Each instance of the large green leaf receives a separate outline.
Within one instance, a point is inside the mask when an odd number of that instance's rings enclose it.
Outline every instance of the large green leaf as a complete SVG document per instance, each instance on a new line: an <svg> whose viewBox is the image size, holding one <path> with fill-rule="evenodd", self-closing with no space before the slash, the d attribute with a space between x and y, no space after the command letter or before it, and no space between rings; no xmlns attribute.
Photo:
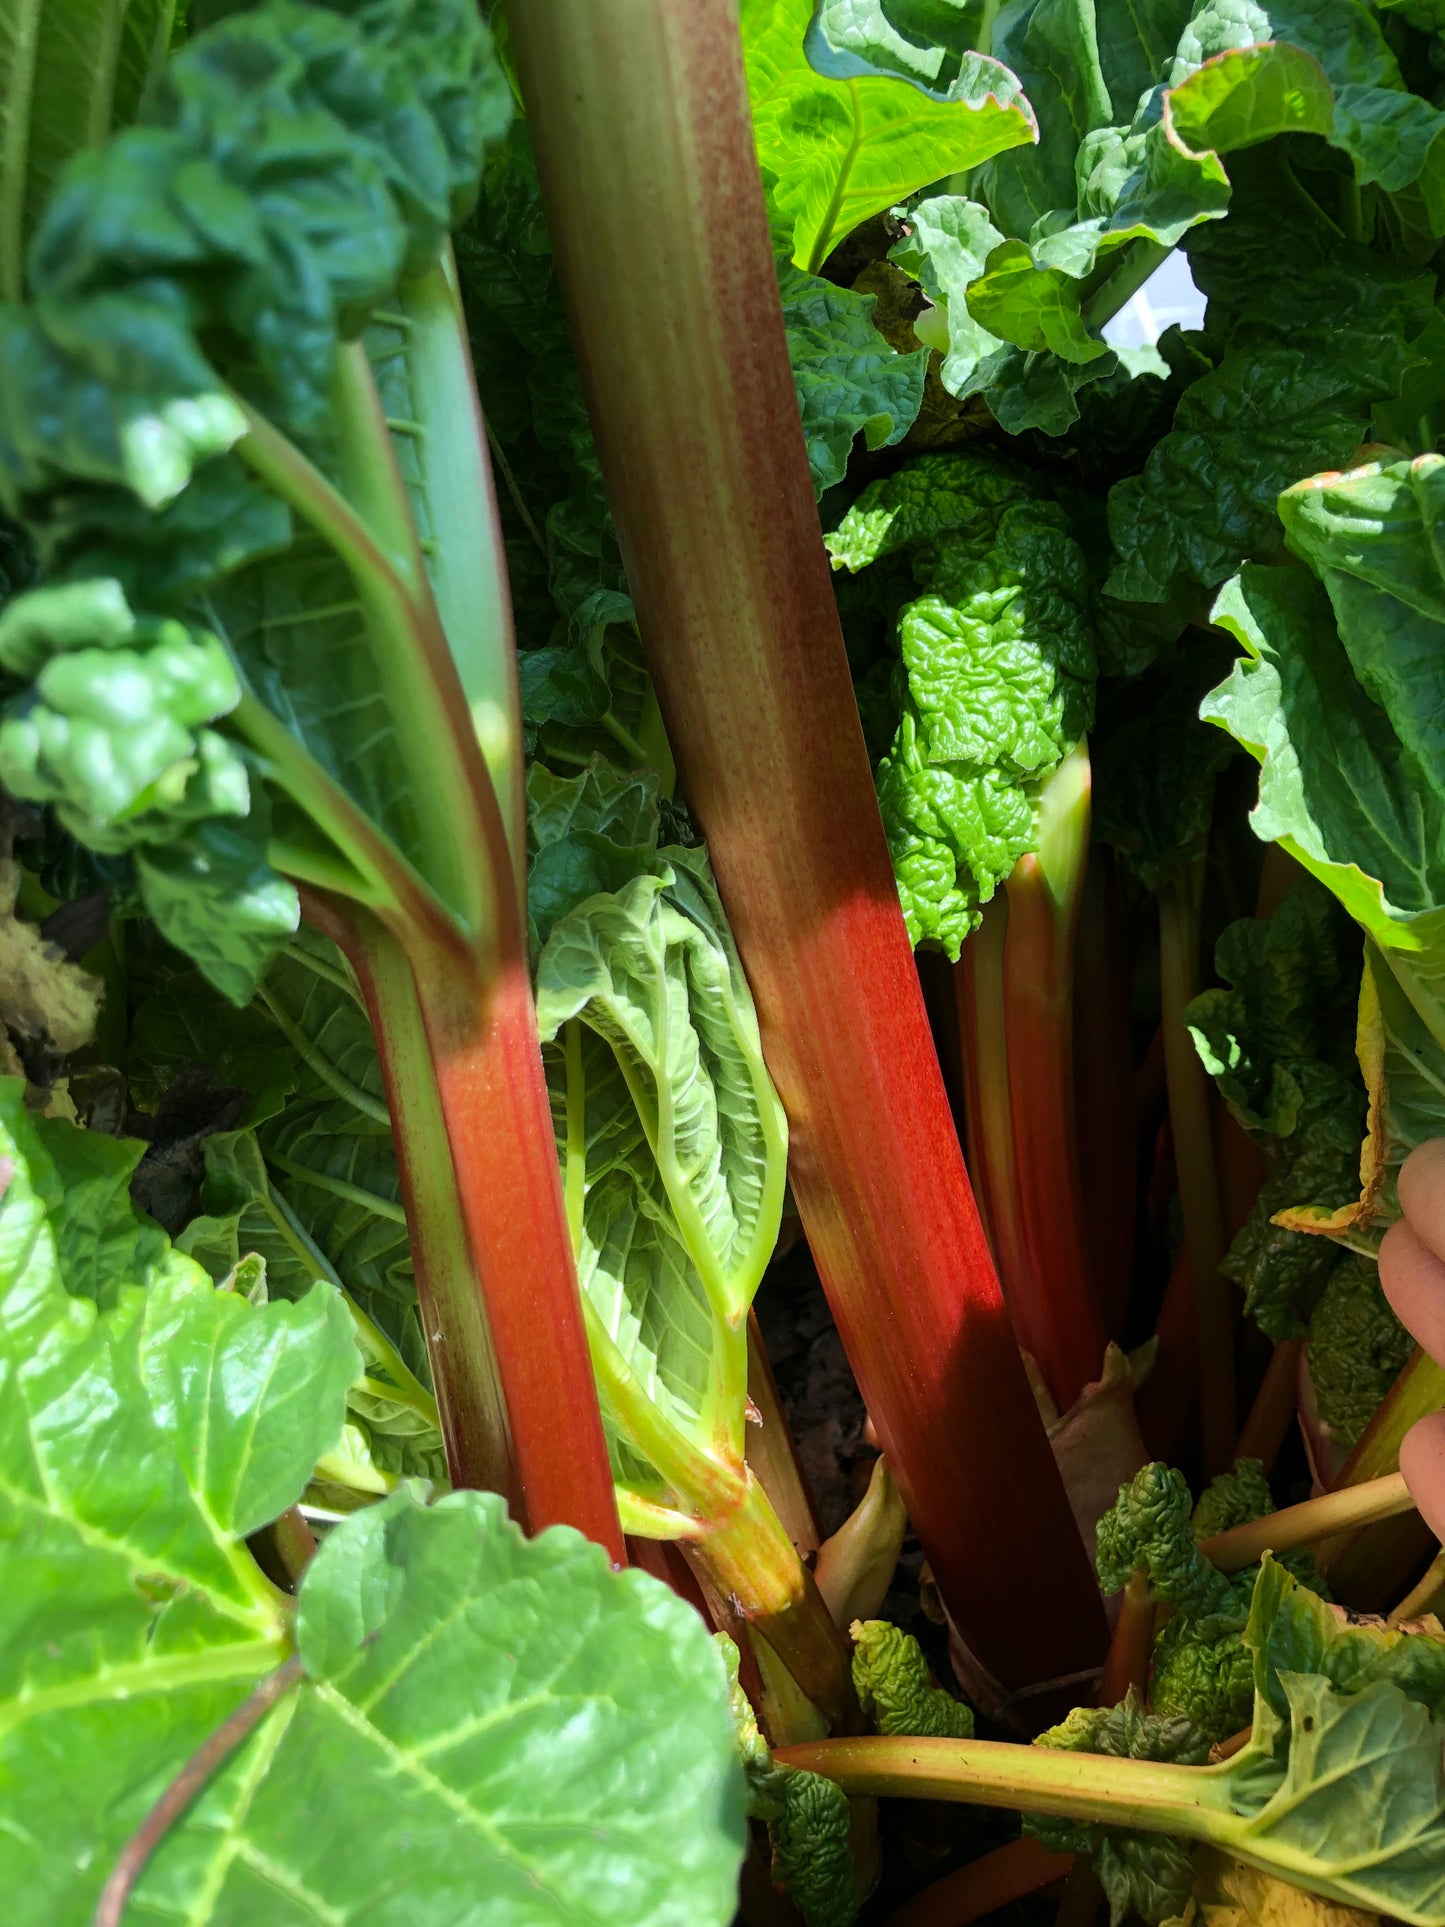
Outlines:
<svg viewBox="0 0 1445 1927"><path fill-rule="evenodd" d="M146 88L164 59L178 9L174 0L27 0L0 13L0 290L0 299L15 300L22 292L24 246L65 162L78 150L95 145L134 117Z"/></svg>
<svg viewBox="0 0 1445 1927"><path fill-rule="evenodd" d="M1285 1882L1341 1904L1427 1927L1445 1922L1445 1761L1442 1757L1445 1643L1436 1632L1387 1630L1381 1622L1360 1624L1321 1600L1267 1554L1256 1581L1244 1640L1255 1661L1255 1702L1251 1739L1229 1761L1211 1768L1172 1763L1189 1757L1187 1722L1163 1722L1134 1703L1105 1711L1083 1707L1043 1738L1051 1746L1168 1762L1128 1776L1079 1761L1071 1783L1082 1797L1107 1790L1130 1815L1129 1833L1053 1818L1028 1824L1051 1845L1093 1851L1120 1920L1132 1906L1154 1921L1181 1907L1190 1882L1179 1846L1201 1840Z"/></svg>
<svg viewBox="0 0 1445 1927"><path fill-rule="evenodd" d="M817 71L841 78L858 78L876 74L891 74L908 80L935 99L945 99L986 29L986 0L817 0L807 36L808 57Z"/></svg>
<svg viewBox="0 0 1445 1927"><path fill-rule="evenodd" d="M695 1613L645 1574L613 1572L604 1552L563 1527L526 1541L496 1497L465 1492L428 1509L411 1490L338 1526L305 1576L293 1618L241 1541L295 1498L318 1456L336 1442L356 1355L343 1305L325 1285L297 1305L252 1306L181 1260L148 1291L123 1289L109 1313L67 1295L45 1213L27 1174L37 1143L18 1082L0 1087L8 1186L0 1203L0 1369L7 1423L0 1432L0 1772L8 1824L0 1835L0 1864L20 1927L82 1927L121 1848L188 1757L295 1645L304 1674L166 1836L143 1874L128 1917L244 1927L258 1919L452 1927L478 1904L499 1922L725 1923L745 1834L724 1664Z"/></svg>
<svg viewBox="0 0 1445 1927"><path fill-rule="evenodd" d="M1351 1075L1360 952L1358 938L1352 945L1350 926L1325 890L1303 879L1293 885L1269 919L1243 918L1227 927L1215 947L1215 969L1223 987L1208 989L1191 1002L1185 1014L1200 1056L1237 1119L1253 1132L1288 1137L1298 1123L1313 1064Z"/></svg>
<svg viewBox="0 0 1445 1927"><path fill-rule="evenodd" d="M287 1650L286 1615L239 1540L290 1505L341 1430L346 1391L359 1366L344 1306L323 1286L297 1304L254 1308L177 1255L156 1265L152 1229L134 1222L135 1274L113 1233L103 1246L121 1270L96 1302L68 1293L73 1258L52 1229L64 1212L64 1185L87 1161L79 1152L50 1157L60 1127L41 1133L25 1109L22 1081L0 1081L0 1141L8 1177L0 1208L0 1373L5 1421L0 1431L0 1693L5 1701L0 1771L9 1823L0 1836L0 1864L20 1920L37 1924L87 1920L103 1873L173 1771ZM113 1226L124 1208L114 1199L103 1217ZM75 1282L94 1293L83 1266Z"/></svg>
<svg viewBox="0 0 1445 1927"><path fill-rule="evenodd" d="M1069 358L1044 350L1024 348L991 332L969 304L969 292L983 277L989 260L1005 241L983 205L960 196L948 195L926 199L908 211L905 235L890 252L889 259L919 282L934 304L915 323L916 330L941 352L940 377L946 389L961 400L980 393L1000 426L1010 435L1033 428L1060 435L1079 419L1078 391L1115 369L1116 356L1089 348L1082 358Z"/></svg>
<svg viewBox="0 0 1445 1927"><path fill-rule="evenodd" d="M701 1276L679 1231L642 1120L610 1043L574 1019L544 1052L592 1346L604 1358L599 1384L616 1483L638 1499L675 1508L683 1503L635 1440L637 1399L646 1399L658 1419L704 1451L718 1447L734 1457L741 1453L740 1415L719 1395L735 1377L736 1335L716 1317Z"/></svg>
<svg viewBox="0 0 1445 1927"><path fill-rule="evenodd" d="M623 1927L720 1927L731 1918L746 1831L723 1661L695 1613L644 1573L611 1571L604 1552L565 1527L526 1541L494 1494L458 1493L427 1509L405 1491L336 1528L306 1576L297 1602L296 1643L306 1676L162 1845L135 1896L137 1920L185 1916L211 1927L243 1927L259 1918L414 1927L452 1927L481 1908L503 1927L591 1920Z"/></svg>
<svg viewBox="0 0 1445 1927"><path fill-rule="evenodd" d="M1248 568L1226 586L1216 605L1216 620L1240 640L1248 655L1207 701L1203 713L1230 731L1261 763L1259 801L1250 820L1261 839L1280 842L1328 885L1381 949L1437 1039L1445 1040L1445 803L1432 767L1429 734L1403 718L1404 740L1396 729L1401 690L1391 681L1398 645L1408 651L1427 619L1384 590L1375 592L1375 616L1354 626L1362 608L1361 578L1351 574L1340 598L1351 614L1353 650L1347 652L1325 589L1306 570ZM1430 715L1428 657L1421 657L1413 698L1421 717ZM1366 668L1358 676L1351 654Z"/></svg>
<svg viewBox="0 0 1445 1927"><path fill-rule="evenodd" d="M791 235L793 260L815 273L833 247L862 222L924 186L1034 137L1034 120L1015 79L999 62L977 55L966 60L945 101L932 100L906 82L886 76L834 79L816 71L806 57L804 43L812 12L811 0L743 0L741 19L759 162L771 180L774 208Z"/></svg>
<svg viewBox="0 0 1445 1927"><path fill-rule="evenodd" d="M568 1211L618 1492L632 1526L652 1531L637 1505L688 1511L700 1502L687 1486L705 1455L737 1472L742 1463L745 1410L745 1315L776 1241L786 1170L786 1122L762 1059L756 1014L702 848L658 847L659 809L655 779L623 774L597 759L578 775L561 779L536 766L529 774L529 914L537 945L537 1005Z"/></svg>

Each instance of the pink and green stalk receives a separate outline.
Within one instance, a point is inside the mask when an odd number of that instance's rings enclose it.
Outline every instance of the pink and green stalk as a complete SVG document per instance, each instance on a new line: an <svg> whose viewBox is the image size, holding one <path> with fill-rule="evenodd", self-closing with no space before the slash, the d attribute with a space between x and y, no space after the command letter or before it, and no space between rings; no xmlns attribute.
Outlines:
<svg viewBox="0 0 1445 1927"><path fill-rule="evenodd" d="M958 1150L897 899L850 682L800 433L746 96L736 11L726 0L529 0L511 15L512 42L608 493L681 785L702 827L758 1007L765 1053L791 1123L793 1188L844 1344L910 1513L958 1626L985 1665L1010 1686L1092 1664L1104 1640L1099 1600L1015 1346ZM1018 1612L1018 1598L1050 1602L1038 1615Z"/></svg>

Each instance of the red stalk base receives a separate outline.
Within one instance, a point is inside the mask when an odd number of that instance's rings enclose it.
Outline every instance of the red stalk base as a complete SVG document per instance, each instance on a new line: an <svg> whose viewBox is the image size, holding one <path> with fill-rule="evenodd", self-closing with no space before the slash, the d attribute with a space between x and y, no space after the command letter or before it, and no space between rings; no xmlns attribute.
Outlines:
<svg viewBox="0 0 1445 1927"><path fill-rule="evenodd" d="M469 994L465 966L446 956L426 959L417 986L451 1152L460 1208L481 1272L501 1391L508 1417L521 1511L529 1532L566 1522L604 1546L619 1566L625 1557L584 1327L528 976L520 962L505 961L483 995Z"/></svg>

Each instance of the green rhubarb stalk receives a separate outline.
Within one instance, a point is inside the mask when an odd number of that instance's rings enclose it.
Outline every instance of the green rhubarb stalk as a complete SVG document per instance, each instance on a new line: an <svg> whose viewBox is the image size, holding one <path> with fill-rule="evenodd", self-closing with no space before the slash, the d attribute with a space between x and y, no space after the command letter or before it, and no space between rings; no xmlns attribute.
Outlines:
<svg viewBox="0 0 1445 1927"><path fill-rule="evenodd" d="M1018 1354L977 1220L928 1031L854 702L802 438L748 107L736 8L726 0L528 0L509 15L512 43L598 449L646 650L685 795L700 825L756 1001L765 1053L792 1128L794 1192L845 1347L904 1499L962 1635L1007 1687L1093 1665L1104 1642L1099 1600Z"/></svg>
<svg viewBox="0 0 1445 1927"><path fill-rule="evenodd" d="M1428 1530L1418 1518L1399 1518L1340 1536L1324 1549L1319 1562L1337 1595L1366 1610L1384 1610L1405 1586L1432 1542ZM1418 1349L1405 1365L1340 1472L1335 1489L1338 1494L1398 1471L1400 1450L1405 1435L1417 1421L1445 1407L1445 1370Z"/></svg>
<svg viewBox="0 0 1445 1927"><path fill-rule="evenodd" d="M1414 1511L1414 1502L1402 1476L1396 1473L1366 1483L1333 1491L1254 1520L1200 1542L1200 1552L1223 1573L1238 1572L1259 1561L1267 1551L1277 1553L1313 1546L1342 1532L1358 1529Z"/></svg>

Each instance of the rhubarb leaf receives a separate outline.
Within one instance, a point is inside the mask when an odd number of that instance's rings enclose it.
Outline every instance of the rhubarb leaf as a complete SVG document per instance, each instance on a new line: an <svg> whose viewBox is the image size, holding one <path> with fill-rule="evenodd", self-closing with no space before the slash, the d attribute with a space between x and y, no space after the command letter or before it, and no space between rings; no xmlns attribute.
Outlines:
<svg viewBox="0 0 1445 1927"><path fill-rule="evenodd" d="M521 1922L726 1923L744 1842L743 1801L721 1659L694 1612L646 1574L611 1571L604 1552L565 1527L525 1540L495 1495L459 1492L428 1508L406 1490L337 1526L303 1578L294 1635L304 1674L160 1844L134 1893L137 1916L179 1913L208 1927L240 1927L285 1894L306 1917L444 1927L481 1891L499 1922ZM90 1727L76 1794L35 1773L56 1878L21 1898L24 1927L80 1927L126 1833L205 1729L193 1716L202 1692L174 1681L175 1661L151 1654ZM238 1700L257 1640L228 1652L232 1682L210 1694L219 1711ZM346 1795L318 1826L315 1788L340 1784ZM242 1546L232 1557L265 1587ZM77 1795L101 1811L95 1832Z"/></svg>
<svg viewBox="0 0 1445 1927"><path fill-rule="evenodd" d="M308 1681L207 1795L157 1859L148 1881L158 1900L174 1877L204 1870L218 1882L212 1920L241 1921L268 1869L284 1870L282 1885L323 1897L332 1917L443 1925L482 1894L500 1922L724 1923L731 1918L744 1836L743 1802L721 1658L695 1612L645 1573L612 1571L604 1551L562 1526L526 1540L495 1495L458 1492L427 1509L405 1491L354 1518L332 1535L307 1574L297 1605L297 1643ZM310 1789L333 1782L346 1788L340 1831L317 1829Z"/></svg>
<svg viewBox="0 0 1445 1927"><path fill-rule="evenodd" d="M1118 558L1108 581L1109 594L1136 602L1163 601L1182 577L1213 588L1246 559L1265 559L1277 553L1284 535L1274 506L1281 491L1311 472L1342 467L1368 433L1372 406L1397 394L1411 362L1408 345L1429 320L1428 284L1379 253L1345 241L1319 213L1302 206L1281 224L1277 207L1289 184L1272 149L1238 167L1231 218L1198 231L1189 244L1191 269L1208 298L1209 335L1227 348L1217 366L1184 390L1171 431L1150 454L1141 475L1118 482L1109 496L1109 525Z"/></svg>
<svg viewBox="0 0 1445 1927"><path fill-rule="evenodd" d="M924 1736L964 1739L974 1736L973 1710L934 1682L926 1659L915 1638L886 1620L854 1621L849 1630L854 1643L852 1677L861 1708L877 1732L889 1736Z"/></svg>
<svg viewBox="0 0 1445 1927"><path fill-rule="evenodd" d="M413 436L439 430L408 389L410 362L393 317L368 335L383 405L369 414L365 364L349 350L377 307L405 311L474 194L483 145L505 130L511 99L483 22L459 0L364 0L331 9L270 0L191 37L151 92L146 120L67 166L29 249L29 306L0 309L5 395L0 496L31 530L58 594L130 597L133 633L108 636L99 606L88 636L31 621L34 689L15 698L6 729L10 786L60 806L73 833L102 852L130 846L150 914L239 1003L296 921L296 894L268 868L272 824L258 770L241 747L262 736L273 777L279 736L291 778L276 842L305 852L341 890L365 888L334 840L350 801L366 816L374 864L408 860L453 908L476 887L452 835L432 835L449 782L434 737L422 748L394 685L417 618L384 589L388 565L345 498L376 465L354 449L388 412ZM397 461L425 544L436 530L415 448ZM312 816L297 824L297 767ZM261 466L286 502L249 472ZM306 531L290 540L298 501ZM437 564L443 604L451 577Z"/></svg>
<svg viewBox="0 0 1445 1927"><path fill-rule="evenodd" d="M1230 731L1261 763L1259 799L1250 820L1261 840L1279 842L1329 887L1384 952L1437 1039L1445 1038L1445 955L1439 934L1445 926L1445 878L1440 854L1445 845L1445 800L1422 763L1396 732L1394 721L1354 672L1324 589L1306 570L1248 567L1221 592L1214 619L1239 639L1248 654L1206 701L1203 714ZM1391 635L1381 623L1374 640L1387 656ZM1381 595L1384 610L1397 599Z"/></svg>
<svg viewBox="0 0 1445 1927"><path fill-rule="evenodd" d="M1342 1452L1352 1451L1415 1348L1413 1339L1395 1317L1380 1287L1378 1263L1372 1258L1351 1252L1343 1255L1333 1271L1310 1321L1308 1357L1310 1380L1323 1430Z"/></svg>
<svg viewBox="0 0 1445 1927"><path fill-rule="evenodd" d="M971 168L1002 149L1034 138L1033 116L1012 74L997 61L976 54L966 58L944 101L922 100L916 88L887 74L836 80L810 66L803 45L812 14L811 0L743 0L741 20L758 155L771 186L773 208L790 235L794 263L815 273L835 246L864 221L951 172Z"/></svg>
<svg viewBox="0 0 1445 1927"><path fill-rule="evenodd" d="M1233 1241L1221 1269L1245 1289L1245 1309L1268 1337L1276 1341L1306 1335L1312 1314L1337 1265L1339 1253L1326 1237L1301 1235L1301 1230L1277 1221L1280 1215L1306 1202L1326 1215L1352 1205L1360 1193L1361 1144L1366 1132L1365 1095L1359 1084L1322 1065L1296 1065L1302 1098L1292 1131L1276 1143L1273 1165L1245 1223Z"/></svg>
<svg viewBox="0 0 1445 1927"><path fill-rule="evenodd" d="M843 478L853 443L860 434L869 451L893 446L910 430L922 404L929 350L902 355L891 348L871 323L874 298L841 288L780 262L780 286L787 337L815 492L819 495Z"/></svg>
<svg viewBox="0 0 1445 1927"><path fill-rule="evenodd" d="M134 118L147 86L163 60L178 11L174 0L139 0L116 11L111 0L86 0L78 7L66 0L43 0L39 7L8 11L0 21L0 150L6 154L6 180L0 223L0 299L15 300L22 292L24 248L66 160Z"/></svg>
<svg viewBox="0 0 1445 1927"><path fill-rule="evenodd" d="M1248 1130L1287 1138L1300 1119L1306 1078L1318 1075L1315 1066L1332 1068L1345 1078L1354 1075L1353 1042L1358 990L1359 944L1329 893L1308 879L1293 884L1270 919L1242 919L1228 926L1215 947L1215 970L1225 988L1209 989L1193 1000L1185 1013L1199 1054L1236 1117Z"/></svg>
<svg viewBox="0 0 1445 1927"><path fill-rule="evenodd" d="M1192 1866L1187 1845L1164 1835L1129 1831L1068 1820L1025 1816L1025 1832L1053 1851L1091 1854L1111 1910L1111 1923L1122 1923L1135 1913L1157 1923L1184 1910L1192 1882ZM1135 1687L1121 1704L1106 1709L1078 1708L1063 1722L1041 1734L1034 1744L1056 1750L1095 1753L1108 1757L1199 1764L1208 1754L1208 1743L1184 1718L1166 1718L1146 1710Z"/></svg>
<svg viewBox="0 0 1445 1927"><path fill-rule="evenodd" d="M599 1370L599 1390L616 1483L634 1498L676 1509L680 1500L634 1440L639 1429L632 1401L645 1397L660 1420L704 1451L714 1444L720 1425L736 1433L733 1415L716 1411L716 1383L727 1376L734 1347L717 1319L697 1267L680 1232L641 1119L613 1049L600 1035L579 1023L545 1054L569 1199L584 1194L573 1212L573 1238L593 1349L612 1369Z"/></svg>
<svg viewBox="0 0 1445 1927"><path fill-rule="evenodd" d="M0 1082L0 1141L8 1176L0 1208L0 1369L8 1418L3 1449L4 1577L0 1622L5 1728L1 1749L10 1823L0 1840L0 1866L24 1923L87 1921L108 1865L176 1769L287 1650L285 1614L239 1540L290 1505L341 1430L346 1391L359 1366L348 1317L336 1294L321 1286L298 1304L252 1307L179 1256L141 1262L100 1293L108 1308L68 1294L72 1258L54 1234L75 1158L49 1156L64 1126L38 1127L25 1109L21 1082ZM123 1206L113 1197L103 1216L112 1227ZM152 1236L131 1214L138 1248ZM123 1264L121 1246L107 1233L107 1250ZM82 1268L75 1283L95 1290Z"/></svg>
<svg viewBox="0 0 1445 1927"><path fill-rule="evenodd" d="M623 1501L678 1508L692 1503L654 1462L659 1436L678 1454L716 1453L742 1463L744 1317L777 1237L786 1167L786 1123L762 1059L755 1012L702 848L658 847L661 816L654 777L618 772L597 758L580 775L562 779L536 766L529 774L529 914L537 941L537 1007L569 1215L616 1481Z"/></svg>
<svg viewBox="0 0 1445 1927"><path fill-rule="evenodd" d="M808 55L816 70L840 78L860 78L870 74L892 74L910 81L933 99L947 99L983 28L984 0L819 0L808 33Z"/></svg>
<svg viewBox="0 0 1445 1927"><path fill-rule="evenodd" d="M902 702L897 731L877 770L878 793L910 937L940 942L953 956L1019 855L1034 846L1036 790L1073 748L1092 720L1095 660L1092 600L1086 563L1062 510L1026 472L990 455L928 456L865 489L827 542L835 566L856 570L893 554L908 553L921 596L903 603L896 616Z"/></svg>
<svg viewBox="0 0 1445 1927"><path fill-rule="evenodd" d="M743 1317L773 1247L782 1200L785 1124L762 1058L756 1015L703 852L671 848L614 893L590 897L553 924L536 970L538 1022L544 1042L556 1039L570 1020L578 1017L613 1049L632 1092L677 1226L704 1280L716 1316L733 1326Z"/></svg>

